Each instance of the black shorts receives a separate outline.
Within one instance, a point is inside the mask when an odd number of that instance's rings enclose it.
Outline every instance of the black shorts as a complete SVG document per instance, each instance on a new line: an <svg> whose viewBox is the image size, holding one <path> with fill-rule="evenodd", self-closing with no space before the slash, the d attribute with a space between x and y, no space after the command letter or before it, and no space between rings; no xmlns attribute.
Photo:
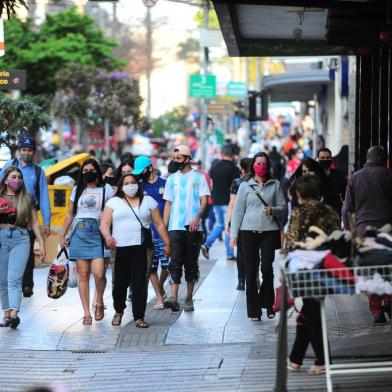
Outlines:
<svg viewBox="0 0 392 392"><path fill-rule="evenodd" d="M188 282L194 282L198 280L199 276L199 270L198 261L202 240L202 232L191 232L183 230L175 230L169 232L172 253L169 268L170 275L174 283L181 284L182 270L184 266L185 274L185 280Z"/></svg>

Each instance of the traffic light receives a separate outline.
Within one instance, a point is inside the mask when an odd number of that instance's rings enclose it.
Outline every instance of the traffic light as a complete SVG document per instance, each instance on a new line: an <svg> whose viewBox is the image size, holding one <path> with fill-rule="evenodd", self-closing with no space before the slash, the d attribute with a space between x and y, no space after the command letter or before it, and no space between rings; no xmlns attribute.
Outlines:
<svg viewBox="0 0 392 392"><path fill-rule="evenodd" d="M253 121L263 121L268 120L268 95L266 92L248 91L248 109L249 107L248 116L248 120L252 122Z"/></svg>

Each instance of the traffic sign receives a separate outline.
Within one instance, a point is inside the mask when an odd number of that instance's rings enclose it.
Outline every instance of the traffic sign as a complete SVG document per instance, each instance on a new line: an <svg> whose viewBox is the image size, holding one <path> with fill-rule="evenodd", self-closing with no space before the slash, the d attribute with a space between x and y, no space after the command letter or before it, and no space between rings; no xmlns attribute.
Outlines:
<svg viewBox="0 0 392 392"><path fill-rule="evenodd" d="M205 75L191 75L189 82L189 93L190 97L199 98L208 98L212 99L216 97L216 76L211 74Z"/></svg>
<svg viewBox="0 0 392 392"><path fill-rule="evenodd" d="M226 85L227 95L230 96L240 98L244 98L248 95L247 84L243 82L237 82L231 81Z"/></svg>
<svg viewBox="0 0 392 392"><path fill-rule="evenodd" d="M6 91L13 90L26 90L26 70L8 70L0 69L0 90Z"/></svg>

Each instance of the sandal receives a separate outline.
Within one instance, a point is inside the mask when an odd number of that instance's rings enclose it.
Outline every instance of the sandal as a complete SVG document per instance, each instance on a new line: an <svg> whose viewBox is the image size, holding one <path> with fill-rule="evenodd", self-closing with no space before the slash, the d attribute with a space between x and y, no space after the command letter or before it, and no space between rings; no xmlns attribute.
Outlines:
<svg viewBox="0 0 392 392"><path fill-rule="evenodd" d="M165 307L164 303L156 303L156 305L154 305L154 310L161 310L165 309Z"/></svg>
<svg viewBox="0 0 392 392"><path fill-rule="evenodd" d="M287 369L293 371L299 371L301 366L301 365L291 362L291 361L288 357L287 360Z"/></svg>
<svg viewBox="0 0 392 392"><path fill-rule="evenodd" d="M275 317L275 312L272 307L268 307L270 308L267 308L267 315L268 319L274 319Z"/></svg>
<svg viewBox="0 0 392 392"><path fill-rule="evenodd" d="M325 365L313 365L308 369L308 373L311 374L317 375L320 374L324 374L326 370Z"/></svg>
<svg viewBox="0 0 392 392"><path fill-rule="evenodd" d="M91 325L92 323L92 319L91 315L87 315L89 316L84 316L83 319L83 325Z"/></svg>
<svg viewBox="0 0 392 392"><path fill-rule="evenodd" d="M135 322L135 326L138 328L149 328L149 326L147 322L143 319L139 319Z"/></svg>
<svg viewBox="0 0 392 392"><path fill-rule="evenodd" d="M120 326L122 321L123 313L115 313L112 320L112 325L115 326Z"/></svg>
<svg viewBox="0 0 392 392"><path fill-rule="evenodd" d="M96 305L95 310L95 320L98 321L102 320L104 317L104 305Z"/></svg>
<svg viewBox="0 0 392 392"><path fill-rule="evenodd" d="M3 323L0 323L0 327L9 327L11 321L11 317L4 317L3 319Z"/></svg>

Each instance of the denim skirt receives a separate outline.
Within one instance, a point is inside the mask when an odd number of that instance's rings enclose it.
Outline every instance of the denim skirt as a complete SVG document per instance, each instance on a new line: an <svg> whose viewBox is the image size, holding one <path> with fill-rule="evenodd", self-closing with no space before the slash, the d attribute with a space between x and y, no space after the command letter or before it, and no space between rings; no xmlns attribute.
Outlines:
<svg viewBox="0 0 392 392"><path fill-rule="evenodd" d="M70 237L69 260L89 260L104 257L103 246L103 240L99 228L99 222L95 219L82 219L77 221L77 222Z"/></svg>

